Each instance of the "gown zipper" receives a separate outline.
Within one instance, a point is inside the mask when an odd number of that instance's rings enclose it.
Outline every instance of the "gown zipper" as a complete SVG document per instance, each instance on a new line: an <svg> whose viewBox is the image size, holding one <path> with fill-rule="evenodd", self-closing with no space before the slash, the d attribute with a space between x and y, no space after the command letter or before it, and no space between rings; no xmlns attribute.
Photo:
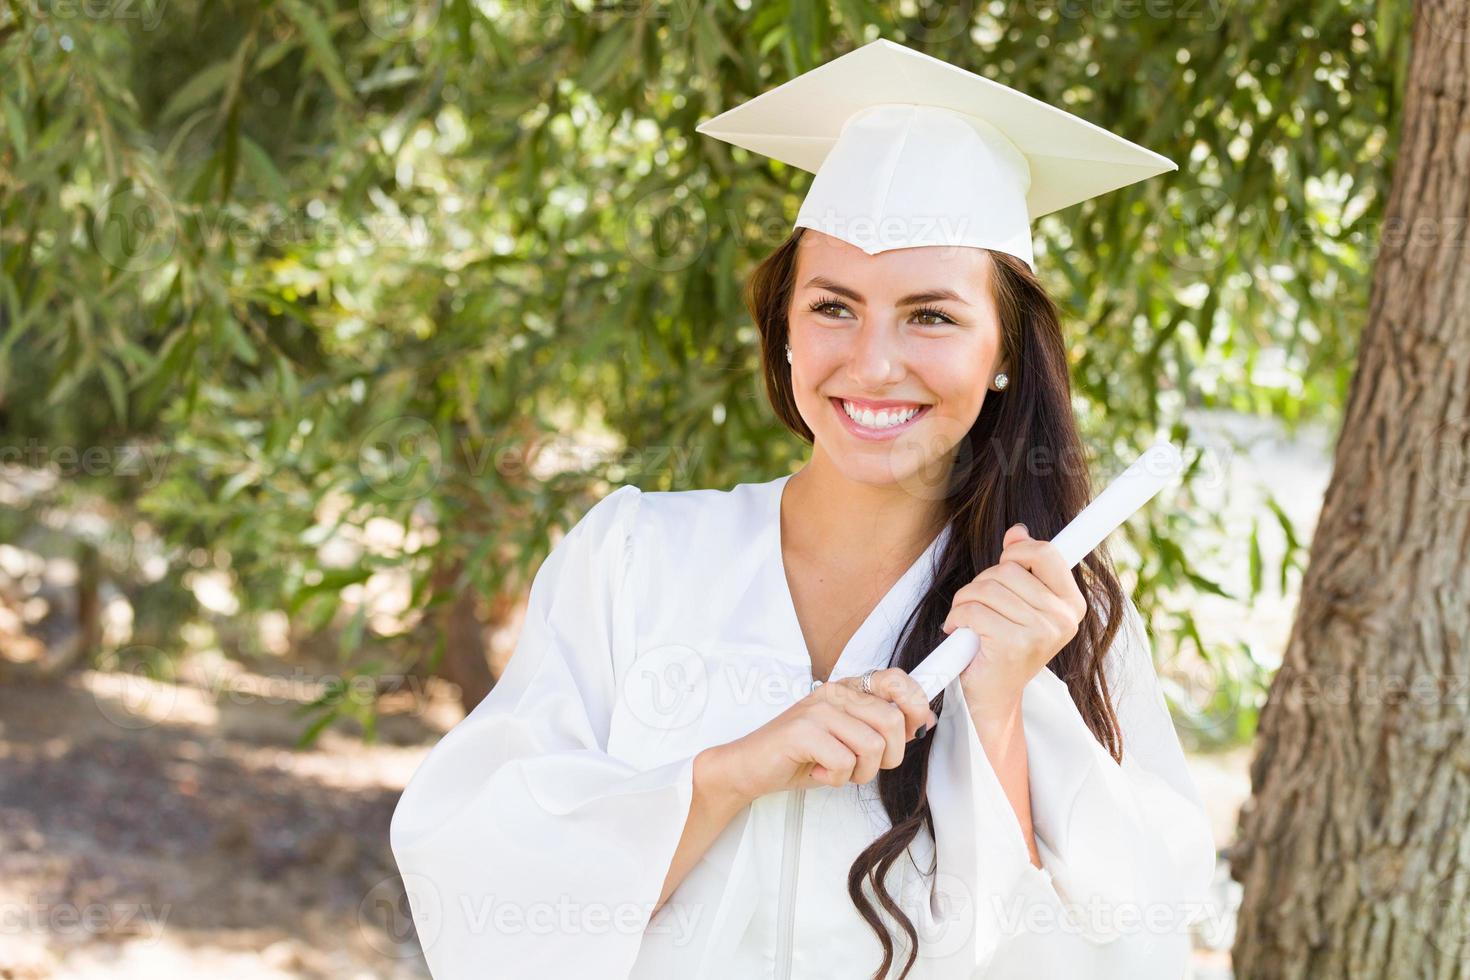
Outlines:
<svg viewBox="0 0 1470 980"><path fill-rule="evenodd" d="M799 849L806 788L792 790L788 800L785 818L785 832L782 856L776 946L775 980L790 980L794 947L795 892L800 853ZM824 682L814 678L809 689L813 691Z"/></svg>

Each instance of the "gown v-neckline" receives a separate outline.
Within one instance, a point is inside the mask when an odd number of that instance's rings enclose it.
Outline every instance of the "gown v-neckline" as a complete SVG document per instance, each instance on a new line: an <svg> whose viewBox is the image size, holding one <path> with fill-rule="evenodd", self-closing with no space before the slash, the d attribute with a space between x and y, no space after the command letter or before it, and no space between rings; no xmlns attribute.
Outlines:
<svg viewBox="0 0 1470 980"><path fill-rule="evenodd" d="M947 524L877 602L846 642L828 674L827 681L856 675L871 666L886 666L890 650L874 651L870 648L878 638L875 634L883 625L897 626L920 596L919 588L927 579L928 566L950 530ZM781 506L785 487L793 473L771 481L768 542L785 626L815 679L815 666L802 627L786 572L781 530Z"/></svg>

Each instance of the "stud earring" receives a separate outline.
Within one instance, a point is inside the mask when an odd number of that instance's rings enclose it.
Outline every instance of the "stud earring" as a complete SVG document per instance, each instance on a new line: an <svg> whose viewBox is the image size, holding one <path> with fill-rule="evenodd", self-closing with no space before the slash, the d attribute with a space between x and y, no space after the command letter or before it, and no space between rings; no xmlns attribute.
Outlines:
<svg viewBox="0 0 1470 980"><path fill-rule="evenodd" d="M1008 374L1001 372L996 374L994 381L995 387L999 390L1004 390L1008 385L1009 381Z"/></svg>
<svg viewBox="0 0 1470 980"><path fill-rule="evenodd" d="M792 350L788 343L785 347L785 353L788 364L792 363L793 359Z"/></svg>

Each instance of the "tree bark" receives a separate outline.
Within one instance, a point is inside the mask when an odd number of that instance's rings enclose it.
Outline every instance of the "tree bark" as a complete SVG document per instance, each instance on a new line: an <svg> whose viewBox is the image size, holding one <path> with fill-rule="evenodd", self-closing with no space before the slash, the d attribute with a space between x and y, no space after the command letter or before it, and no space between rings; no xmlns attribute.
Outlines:
<svg viewBox="0 0 1470 980"><path fill-rule="evenodd" d="M490 692L493 682L484 636L484 627L478 614L476 593L470 588L462 588L440 606L438 625L444 637L444 651L435 673L459 686L461 705L467 715ZM435 593L451 591L463 568L463 563L456 561L439 567L434 574Z"/></svg>
<svg viewBox="0 0 1470 980"><path fill-rule="evenodd" d="M1242 811L1230 869L1245 891L1232 955L1237 978L1470 978L1470 235L1470 9L1465 0L1425 0L1417 5L1401 137L1356 371L1290 640L1260 719L1250 801Z"/></svg>

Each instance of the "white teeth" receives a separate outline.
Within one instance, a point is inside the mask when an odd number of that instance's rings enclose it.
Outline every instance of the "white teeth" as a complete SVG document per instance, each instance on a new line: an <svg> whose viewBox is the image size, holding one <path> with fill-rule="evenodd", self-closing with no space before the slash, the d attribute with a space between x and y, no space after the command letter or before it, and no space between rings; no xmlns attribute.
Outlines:
<svg viewBox="0 0 1470 980"><path fill-rule="evenodd" d="M857 423L867 428L883 429L903 424L910 420L921 410L922 406L916 406L901 410L882 409L876 413L869 409L859 409L850 403L842 401L843 410Z"/></svg>

